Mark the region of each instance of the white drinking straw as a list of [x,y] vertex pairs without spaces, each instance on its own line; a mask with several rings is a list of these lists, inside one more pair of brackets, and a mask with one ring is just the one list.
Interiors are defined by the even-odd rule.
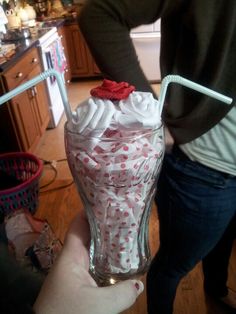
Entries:
[[227,104],[231,104],[232,102],[232,98],[230,98],[203,86],[199,84],[193,82],[178,75],[168,75],[162,80],[159,98],[160,109],[160,113],[161,113],[164,105],[167,89],[169,84],[172,83],[177,83],[204,94],[210,97],[214,98],[223,102]]
[[[61,73],[53,69],[50,69],[44,72],[43,72],[29,81],[22,84],[9,92],[5,94],[0,97],[0,105],[26,90],[34,86],[38,83],[44,80],[50,76],[54,76],[56,79],[62,99],[65,111],[66,116],[68,121],[71,121],[73,116],[70,105],[68,99],[67,93],[63,79]],[[219,100],[227,104],[232,104],[232,98],[230,98],[212,90],[203,86],[186,79],[180,76],[176,75],[167,75],[162,81],[159,99],[160,109],[160,114],[161,114],[163,107],[168,86],[171,83],[177,83],[181,85],[185,86],[202,93],[208,96]]]

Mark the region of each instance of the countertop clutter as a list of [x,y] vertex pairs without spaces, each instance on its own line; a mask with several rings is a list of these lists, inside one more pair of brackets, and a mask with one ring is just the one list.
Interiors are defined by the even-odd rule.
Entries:
[[[14,33],[12,31],[9,33],[6,33],[9,37],[6,36],[6,38],[2,40],[2,43],[0,49],[0,72],[2,72],[8,69],[13,64],[30,49],[37,45],[40,38],[41,37],[48,32],[48,28],[40,28],[39,30],[34,32],[34,34],[27,37],[28,38],[22,37],[24,38],[17,37],[18,32]],[[9,36],[10,33],[12,37]]]
[[0,24],[4,28],[0,30],[1,37],[0,54],[0,73],[6,69],[29,49],[37,45],[39,39],[47,32],[49,28],[53,27],[57,28],[66,23],[75,22],[78,14],[81,8],[81,4],[74,4],[69,0],[62,2],[58,0],[49,1],[39,0],[30,1],[31,5],[24,1],[3,0],[1,7],[2,19],[0,15]]

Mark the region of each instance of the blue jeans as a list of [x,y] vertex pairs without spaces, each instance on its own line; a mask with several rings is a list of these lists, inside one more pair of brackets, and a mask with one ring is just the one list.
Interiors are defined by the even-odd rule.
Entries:
[[160,246],[156,255],[153,260],[147,275],[147,292],[148,314],[171,314],[173,311],[173,305],[177,287],[181,279],[200,261],[213,249],[222,237],[236,213],[236,177],[231,176],[214,170],[192,161],[174,145],[173,151],[165,156],[158,184],[156,199],[160,224]]

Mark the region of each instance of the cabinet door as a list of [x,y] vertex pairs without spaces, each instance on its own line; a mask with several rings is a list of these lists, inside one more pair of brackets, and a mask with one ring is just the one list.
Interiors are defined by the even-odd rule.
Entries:
[[33,97],[32,89],[29,89],[13,98],[11,102],[11,107],[10,107],[12,118],[14,122],[15,133],[17,137],[18,144],[21,151],[32,151],[35,149],[38,142],[41,136],[41,134],[35,112],[35,105],[33,100],[34,96]]
[[69,62],[71,74],[72,77],[81,76],[88,76],[89,74],[89,61],[87,57],[87,52],[86,48],[87,48],[80,31],[78,26],[75,24],[73,25],[65,26],[66,28],[66,34],[67,46],[69,58]]
[[93,58],[90,53],[90,52],[77,23],[76,24],[64,26],[67,46],[69,66],[72,78],[81,77],[90,77],[102,75],[99,69],[95,63]]
[[[49,103],[45,83],[44,81],[31,88],[24,92],[19,94],[11,100],[0,109],[1,117],[0,127],[1,133],[0,138],[4,145],[2,151],[34,151],[39,141],[49,122]],[[20,85],[41,73],[42,69],[37,49],[33,48],[24,55],[22,57],[16,64],[3,73],[1,80],[2,92],[6,92]],[[9,137],[8,141],[4,140]]]
[[101,75],[101,71],[100,70],[95,62],[93,62],[92,65],[93,73],[99,75]]
[[[46,86],[45,81],[38,83],[34,88],[31,89],[32,96],[33,96],[31,100],[35,109],[36,121],[37,119],[38,126],[40,130],[40,133],[43,134],[48,125],[50,119],[49,112],[48,98],[46,90]],[[30,79],[36,76],[40,73],[40,67],[35,67],[31,72],[29,76],[29,80]]]
[[24,54],[17,63],[7,70],[4,73],[5,86],[7,90],[10,90],[18,86],[25,80],[27,80],[29,73],[36,67],[40,67],[40,58],[38,52],[36,48],[33,48]]

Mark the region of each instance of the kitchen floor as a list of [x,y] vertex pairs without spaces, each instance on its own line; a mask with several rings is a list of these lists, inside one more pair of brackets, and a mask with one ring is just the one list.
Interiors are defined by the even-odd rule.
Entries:
[[[39,208],[36,214],[37,218],[47,219],[50,224],[59,238],[63,241],[67,229],[69,224],[73,218],[82,208],[82,203],[72,179],[66,160],[64,145],[64,130],[65,116],[63,116],[57,128],[46,131],[35,153],[37,156],[45,161],[44,171],[40,183],[41,187]],[[223,314],[227,313],[224,309],[220,308],[203,294],[201,264],[198,264],[192,272],[182,280],[177,292],[174,314]],[[73,82],[68,86],[68,96],[72,108],[74,108],[83,100],[89,97],[89,91],[94,87],[101,83],[97,80]],[[150,244],[152,255],[157,249],[159,244],[158,233],[159,226],[154,205],[151,215],[150,224]],[[146,314],[146,298],[144,292],[132,307],[122,314]],[[229,285],[236,290],[236,246],[231,258]],[[154,88],[159,94],[160,85],[156,84]],[[171,140],[168,134],[167,140],[169,144]],[[143,280],[145,283],[145,275]]]

